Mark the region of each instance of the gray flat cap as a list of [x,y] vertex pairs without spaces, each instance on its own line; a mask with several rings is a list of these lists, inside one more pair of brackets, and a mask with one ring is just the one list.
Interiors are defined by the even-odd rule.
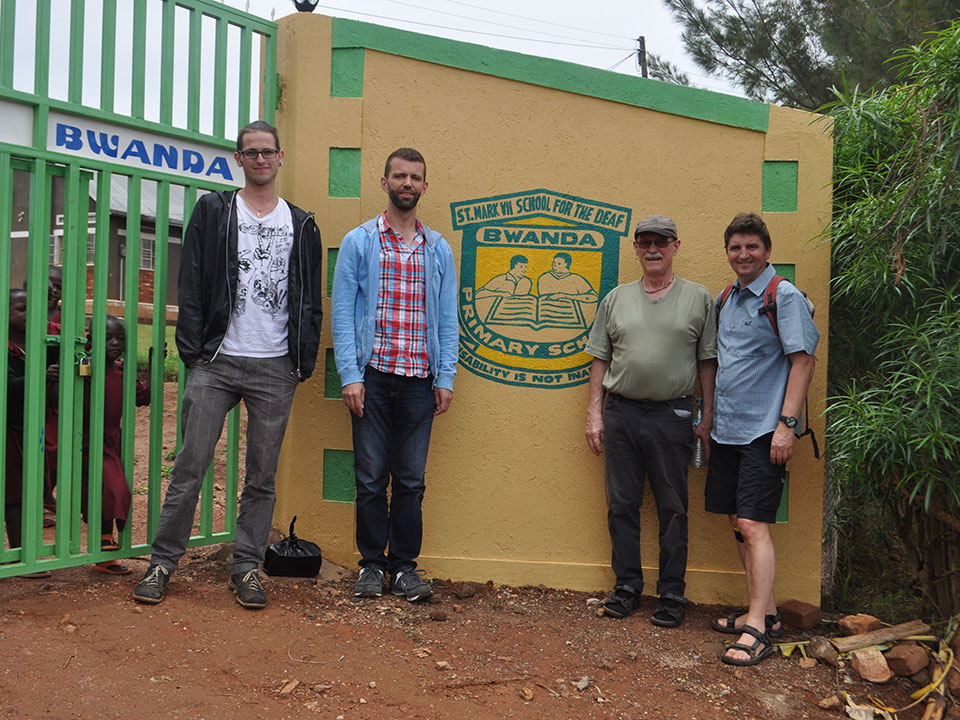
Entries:
[[639,221],[636,227],[634,235],[635,239],[641,233],[646,232],[658,234],[662,236],[677,239],[678,235],[676,225],[672,219],[668,217],[660,215],[653,215]]

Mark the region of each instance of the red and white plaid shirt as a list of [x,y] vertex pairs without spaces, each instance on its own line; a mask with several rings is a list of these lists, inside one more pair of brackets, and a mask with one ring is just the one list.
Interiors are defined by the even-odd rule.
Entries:
[[430,373],[426,345],[426,321],[425,292],[426,286],[424,236],[423,227],[417,220],[417,229],[412,247],[407,247],[401,238],[388,224],[384,212],[378,218],[380,241],[380,273],[373,350],[370,365],[382,372],[406,376],[427,377]]

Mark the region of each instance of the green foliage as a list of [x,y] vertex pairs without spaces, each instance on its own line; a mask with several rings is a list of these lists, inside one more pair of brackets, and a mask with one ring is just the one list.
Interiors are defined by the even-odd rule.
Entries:
[[[841,509],[879,502],[903,545],[928,609],[945,615],[960,610],[960,580],[954,572],[960,497],[960,21],[918,46],[901,52],[893,59],[902,74],[899,84],[865,94],[854,88],[826,108],[834,122],[835,143],[834,212],[832,227],[831,363],[828,426],[832,474],[841,495]],[[864,521],[858,512],[853,523]]]
[[690,86],[690,78],[675,65],[667,60],[650,52],[647,56],[648,73],[650,78],[667,82],[678,85]]
[[[137,363],[138,373],[142,378],[148,371],[148,357],[149,349],[152,343],[152,324],[140,323],[137,327]],[[165,332],[167,351],[167,356],[164,361],[164,377],[166,382],[176,381],[179,367],[179,360],[175,340],[175,326],[166,326]]]
[[814,110],[832,99],[832,87],[883,87],[897,80],[896,69],[885,61],[894,49],[920,42],[924,34],[957,17],[960,0],[699,0],[662,0],[683,28],[683,40],[692,58],[706,71],[722,74],[742,87],[750,98]]

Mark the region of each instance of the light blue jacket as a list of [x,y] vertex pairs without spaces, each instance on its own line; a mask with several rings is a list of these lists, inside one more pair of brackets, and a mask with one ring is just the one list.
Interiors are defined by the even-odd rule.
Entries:
[[[331,321],[335,358],[342,386],[363,381],[364,371],[372,356],[374,338],[380,267],[379,259],[380,243],[377,216],[351,231],[344,238],[337,254],[333,285]],[[434,387],[452,390],[458,355],[459,333],[457,314],[457,283],[452,250],[441,234],[423,225],[427,272],[425,277],[427,350],[429,366],[434,379]]]

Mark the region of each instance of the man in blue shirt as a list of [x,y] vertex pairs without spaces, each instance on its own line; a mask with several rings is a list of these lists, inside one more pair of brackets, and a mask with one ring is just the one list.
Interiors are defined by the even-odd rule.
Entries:
[[770,532],[781,499],[786,462],[791,458],[802,406],[812,377],[819,334],[805,296],[787,280],[779,283],[776,295],[776,319],[779,332],[762,309],[765,291],[777,271],[769,262],[772,243],[765,223],[758,215],[742,213],[735,217],[724,233],[727,259],[738,278],[718,314],[718,368],[710,459],[705,491],[707,511],[728,515],[738,541],[738,548],[745,571],[749,600],[749,612],[713,621],[714,630],[740,636],[721,656],[725,664],[755,665],[774,651],[770,635],[780,635],[781,624],[773,592],[776,564],[774,547]]

